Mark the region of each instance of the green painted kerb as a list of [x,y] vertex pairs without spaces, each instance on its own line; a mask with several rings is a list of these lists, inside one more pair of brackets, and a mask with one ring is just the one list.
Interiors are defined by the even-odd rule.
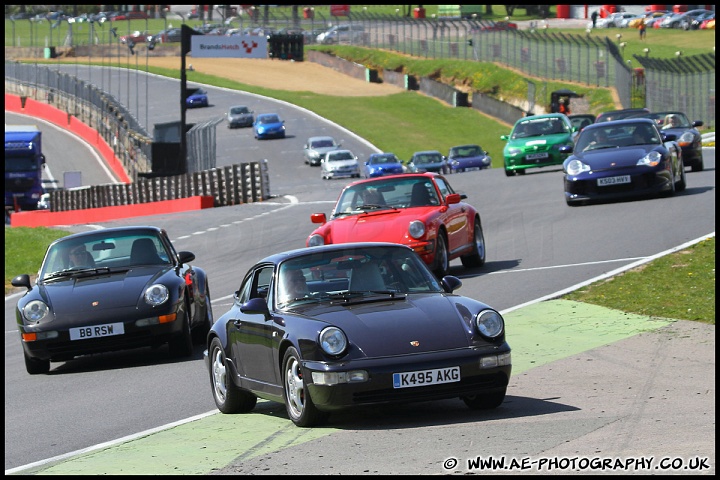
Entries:
[[539,366],[627,338],[643,332],[655,330],[674,322],[672,319],[654,318],[610,309],[590,304],[564,300],[554,300],[537,303],[503,315],[506,321],[506,338],[512,349],[512,374],[518,374]]
[[[99,451],[82,455],[50,467],[36,470],[35,474],[62,475],[121,475],[161,475],[176,474],[185,475],[208,474],[231,463],[234,459],[247,459],[270,452],[280,450],[333,433],[336,429],[322,428],[298,428],[286,417],[278,417],[268,413],[267,408],[261,408],[266,402],[258,402],[257,413],[230,415],[216,414],[154,434]],[[275,403],[279,407],[284,413],[284,406]]]

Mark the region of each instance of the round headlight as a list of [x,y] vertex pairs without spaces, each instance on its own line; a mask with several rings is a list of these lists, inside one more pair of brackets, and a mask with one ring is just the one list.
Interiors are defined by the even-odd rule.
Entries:
[[496,310],[484,310],[477,314],[475,321],[479,333],[488,338],[495,338],[502,334],[504,329],[504,321],[501,315]]
[[418,239],[422,237],[425,233],[425,225],[422,221],[416,220],[411,222],[409,226],[408,231],[411,237]]
[[49,314],[49,309],[47,305],[43,302],[38,300],[33,300],[24,306],[22,310],[23,315],[25,319],[31,322],[38,322],[45,318]]
[[342,354],[347,347],[347,339],[344,333],[338,327],[327,327],[322,330],[319,336],[319,343],[323,351],[330,355],[336,356]]
[[589,171],[590,167],[579,160],[573,159],[567,163],[565,170],[568,175],[574,176],[579,174],[585,171]]
[[694,139],[694,135],[690,132],[684,132],[677,141],[681,146],[685,146],[690,145],[693,143]]
[[312,235],[308,241],[308,246],[310,247],[317,246],[321,246],[325,244],[324,238],[322,235],[316,234]]
[[161,284],[154,284],[148,288],[145,292],[144,296],[145,300],[149,305],[156,306],[160,305],[167,301],[169,297],[169,293],[167,287]]
[[638,161],[637,164],[638,166],[642,165],[654,167],[662,162],[662,155],[656,151],[652,151]]

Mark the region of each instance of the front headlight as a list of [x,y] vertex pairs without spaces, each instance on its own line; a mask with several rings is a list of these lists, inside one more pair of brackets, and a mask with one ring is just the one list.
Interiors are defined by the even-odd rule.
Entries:
[[146,289],[144,294],[144,298],[147,303],[152,306],[157,306],[161,305],[167,301],[169,297],[169,293],[167,287],[161,284],[155,284]]
[[422,237],[426,233],[425,225],[422,221],[416,220],[411,222],[408,228],[408,231],[411,237],[418,239]]
[[490,338],[495,338],[501,335],[504,330],[504,321],[501,315],[495,310],[486,309],[477,314],[475,320],[476,327],[479,333],[484,336]]
[[677,141],[680,146],[683,147],[687,147],[692,145],[694,140],[694,135],[690,132],[684,132]]
[[662,159],[662,155],[658,152],[652,151],[639,160],[636,165],[639,166],[649,166],[654,167],[661,163]]
[[323,351],[328,354],[334,356],[342,354],[347,347],[347,339],[343,331],[336,327],[325,327],[320,333],[318,341]]
[[506,154],[508,156],[514,156],[522,153],[522,149],[513,147],[507,149]]
[[587,172],[591,170],[590,166],[585,164],[579,160],[573,159],[567,163],[565,171],[569,175],[574,176],[579,174],[583,172]]
[[33,300],[24,306],[22,310],[23,315],[26,320],[30,322],[38,322],[44,319],[49,313],[49,309],[47,305],[43,302],[39,300]]
[[310,247],[317,246],[321,246],[325,244],[324,238],[322,235],[316,234],[315,235],[311,235],[311,236],[308,241],[308,246]]

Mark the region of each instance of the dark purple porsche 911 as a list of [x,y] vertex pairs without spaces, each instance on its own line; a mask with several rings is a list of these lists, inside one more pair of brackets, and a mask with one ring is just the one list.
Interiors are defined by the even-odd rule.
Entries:
[[332,411],[363,405],[459,398],[471,409],[491,409],[503,404],[511,372],[511,351],[505,337],[505,323],[499,312],[483,302],[452,293],[462,285],[458,277],[446,276],[439,281],[415,252],[407,246],[388,243],[346,243],[305,248],[273,255],[257,262],[242,279],[229,311],[218,319],[208,335],[205,359],[209,374],[212,394],[218,409],[224,413],[246,413],[254,409],[258,397],[285,404],[289,418],[298,426],[307,427],[322,423]]
[[12,286],[27,288],[27,292],[19,299],[16,310],[16,319],[28,374],[40,374],[49,372],[51,362],[67,361],[77,356],[142,347],[158,347],[168,343],[171,355],[187,357],[193,353],[193,342],[204,340],[213,320],[207,275],[203,269],[190,265],[196,255],[187,251],[176,251],[163,229],[149,226],[111,228],[74,234],[56,240],[48,247],[37,278],[32,284],[28,274],[19,275],[12,280]]

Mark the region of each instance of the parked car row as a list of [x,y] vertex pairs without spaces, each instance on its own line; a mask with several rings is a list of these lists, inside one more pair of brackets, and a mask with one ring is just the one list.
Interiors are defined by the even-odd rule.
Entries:
[[[709,23],[715,19],[715,11],[700,8],[686,11],[687,12],[675,12],[667,10],[656,10],[645,12],[641,14],[636,14],[629,12],[616,12],[609,14],[607,17],[596,20],[596,28],[638,28],[641,22],[644,23],[646,28],[671,28],[689,30],[705,28],[710,28],[714,29],[714,23]],[[708,22],[703,26],[704,22]]]

